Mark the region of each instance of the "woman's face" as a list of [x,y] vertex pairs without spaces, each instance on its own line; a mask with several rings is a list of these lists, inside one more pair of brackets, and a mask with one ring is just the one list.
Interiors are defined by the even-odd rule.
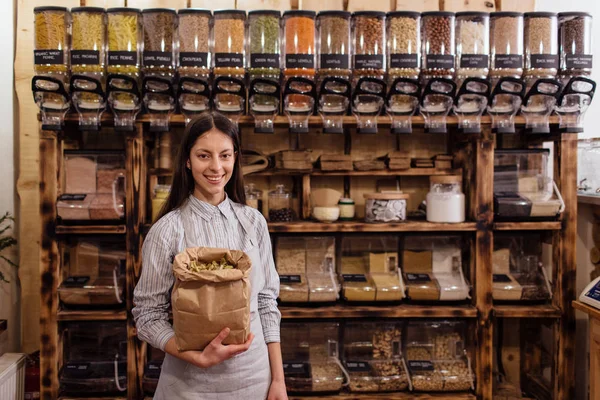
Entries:
[[232,175],[234,169],[235,159],[234,147],[232,139],[225,134],[215,128],[198,137],[191,150],[187,164],[187,168],[191,169],[195,185],[194,194],[203,200],[215,204],[223,200],[225,187]]

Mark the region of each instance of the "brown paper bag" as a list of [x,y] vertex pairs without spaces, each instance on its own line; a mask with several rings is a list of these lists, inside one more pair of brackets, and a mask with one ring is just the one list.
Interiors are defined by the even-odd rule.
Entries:
[[[178,351],[202,350],[226,327],[230,328],[230,335],[223,341],[224,345],[245,343],[250,332],[250,304],[251,290],[250,281],[251,261],[248,255],[238,250],[199,247],[189,248],[175,257],[173,264],[173,271],[176,279],[172,294],[173,327],[175,332]],[[205,262],[218,261],[223,257],[236,269],[194,272],[188,270],[188,265],[193,261]]]

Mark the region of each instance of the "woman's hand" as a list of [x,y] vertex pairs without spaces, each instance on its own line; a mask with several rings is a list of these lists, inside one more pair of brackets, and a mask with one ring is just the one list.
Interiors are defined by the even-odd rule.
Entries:
[[230,333],[230,328],[224,328],[196,358],[197,358],[195,365],[201,368],[207,368],[218,364],[248,350],[254,338],[254,334],[250,333],[247,340],[244,344],[236,345],[223,345],[222,343]]
[[270,386],[268,395],[267,400],[288,400],[287,392],[286,389],[285,382],[280,380],[273,380]]

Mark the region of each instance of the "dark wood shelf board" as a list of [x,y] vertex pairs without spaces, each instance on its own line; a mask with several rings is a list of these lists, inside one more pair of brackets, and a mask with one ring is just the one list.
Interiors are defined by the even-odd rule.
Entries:
[[311,399],[316,400],[366,400],[399,399],[416,399],[455,400],[460,400],[464,399],[475,400],[476,396],[470,393],[427,393],[405,392],[396,392],[392,393],[355,394],[345,394],[321,396],[315,395],[306,396],[290,395],[289,400],[307,400]]
[[122,321],[127,321],[127,312],[124,310],[58,310],[58,321],[109,321],[113,320]]
[[543,221],[541,222],[494,222],[494,230],[501,231],[514,231],[537,230],[562,230],[562,225],[561,221]]
[[325,223],[305,221],[297,222],[285,222],[269,223],[269,231],[273,233],[332,232],[358,232],[433,232],[442,231],[447,232],[476,231],[476,224],[473,222],[467,222],[454,224],[434,223],[423,221],[407,221],[395,223],[367,223],[358,221]]
[[[260,176],[300,176],[304,175],[319,176],[344,176],[357,177],[362,176],[366,177],[383,176],[434,176],[457,175],[462,175],[462,169],[447,169],[425,168],[412,168],[405,170],[393,170],[357,171],[322,171],[316,169],[310,172],[289,170],[274,169],[270,169],[249,174],[245,177]],[[169,177],[173,175],[173,171],[168,169],[150,169],[148,173],[150,176],[165,177]]]
[[288,306],[282,305],[279,308],[284,319],[340,318],[477,318],[478,314],[477,310],[474,306],[468,305],[450,306],[437,304],[435,305],[411,305],[403,304],[388,306],[369,306],[346,304],[337,304],[329,306],[313,307]]
[[560,318],[562,314],[560,309],[550,304],[544,305],[503,305],[495,304],[493,308],[495,317],[508,318]]
[[126,234],[126,225],[56,225],[56,234]]

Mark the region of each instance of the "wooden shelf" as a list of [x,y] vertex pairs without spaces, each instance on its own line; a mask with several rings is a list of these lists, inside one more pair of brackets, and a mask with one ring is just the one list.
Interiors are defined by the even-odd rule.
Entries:
[[414,305],[402,304],[390,306],[364,306],[348,304],[336,304],[336,305],[317,307],[301,307],[279,306],[283,319],[328,318],[477,318],[477,310],[474,306],[466,305],[449,306],[436,304],[437,305]]
[[494,305],[493,309],[495,317],[508,318],[560,318],[562,314],[560,309],[550,304],[546,305]]
[[126,234],[126,225],[56,225],[56,234],[120,234]]
[[345,232],[349,233],[354,232],[358,233],[363,232],[437,232],[441,231],[446,232],[476,231],[476,223],[472,222],[467,222],[454,224],[434,223],[423,221],[409,221],[394,223],[377,223],[353,222],[344,222],[324,223],[316,222],[302,221],[300,222],[286,222],[268,223],[269,231],[273,233],[301,233],[324,232],[336,233],[337,232]]
[[426,393],[397,392],[393,393],[369,394],[345,394],[322,396],[298,396],[290,395],[289,400],[307,400],[311,399],[316,400],[357,400],[408,399],[420,399],[424,400],[428,399],[443,400],[460,400],[464,399],[475,400],[476,396],[470,393]]
[[127,321],[127,312],[124,310],[58,310],[58,321],[111,321],[113,320],[122,321]]
[[498,222],[494,223],[494,230],[499,231],[509,231],[542,230],[562,230],[562,221],[543,221],[541,222]]

